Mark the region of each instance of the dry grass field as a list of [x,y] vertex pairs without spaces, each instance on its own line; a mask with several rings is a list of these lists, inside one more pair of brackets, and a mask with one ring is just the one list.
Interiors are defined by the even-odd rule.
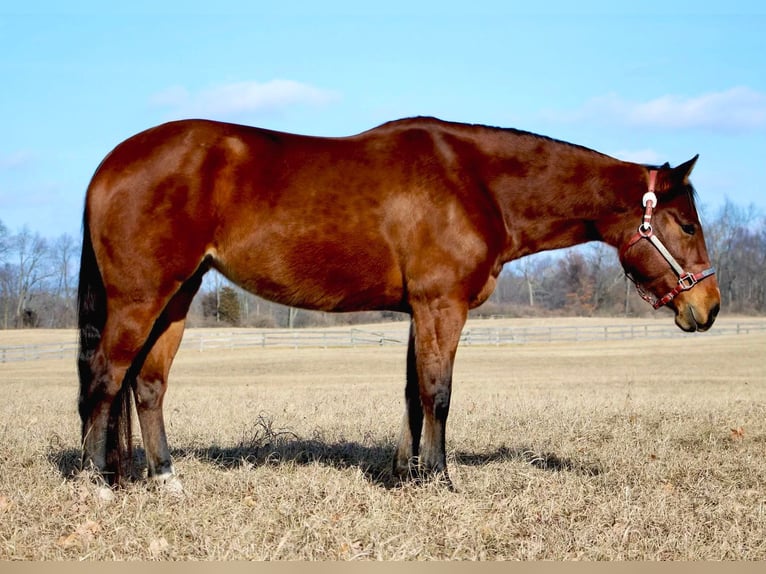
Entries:
[[448,455],[456,493],[433,484],[400,486],[391,480],[389,467],[403,412],[404,347],[337,349],[258,349],[208,352],[182,351],[173,369],[166,407],[169,436],[186,494],[180,499],[137,482],[105,501],[88,479],[74,475],[79,455],[74,358],[0,364],[0,560],[365,559],[766,560],[766,334],[715,336],[711,334],[672,339],[460,348],[458,354],[448,436]]

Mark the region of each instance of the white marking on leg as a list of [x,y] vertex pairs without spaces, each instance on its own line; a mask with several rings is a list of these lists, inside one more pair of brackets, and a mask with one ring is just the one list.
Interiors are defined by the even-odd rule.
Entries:
[[182,496],[185,494],[182,483],[175,474],[172,466],[170,472],[167,472],[153,476],[152,479],[159,488],[169,494],[176,496]]

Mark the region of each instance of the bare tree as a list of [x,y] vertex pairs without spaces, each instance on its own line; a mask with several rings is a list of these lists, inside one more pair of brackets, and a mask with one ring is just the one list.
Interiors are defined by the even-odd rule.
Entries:
[[533,261],[528,257],[524,257],[520,262],[521,270],[527,289],[529,307],[535,307],[535,283],[534,279],[535,275],[535,271],[533,268]]
[[[740,311],[752,308],[754,300],[758,299],[758,289],[763,283],[763,259],[764,247],[762,237],[764,233],[762,229],[766,224],[753,204],[746,208],[738,206],[727,199],[715,218],[705,226],[706,240],[721,291],[723,306]],[[761,230],[759,234],[758,228],[759,218]]]
[[621,267],[616,250],[605,243],[599,242],[592,242],[583,247],[587,264],[590,269],[589,273],[592,278],[594,287],[593,298],[593,305],[596,310],[608,310],[614,308],[620,303],[624,273]]
[[8,232],[6,227],[1,220],[0,223],[0,263],[4,263],[6,254],[8,250]]
[[51,271],[55,280],[52,284],[52,300],[50,304],[49,316],[45,322],[51,327],[56,327],[74,324],[75,310],[75,300],[76,276],[80,246],[79,241],[69,234],[62,234],[50,246],[50,255]]
[[552,263],[551,257],[546,254],[536,254],[534,255],[529,255],[508,264],[507,268],[513,272],[523,283],[523,298],[522,293],[514,294],[518,297],[520,304],[523,300],[530,308],[534,308],[538,303],[538,296],[543,286],[544,279],[546,275],[546,271]]
[[10,280],[13,284],[14,314],[13,319],[14,327],[19,328],[25,325],[29,302],[35,289],[42,286],[43,282],[52,275],[47,264],[48,253],[46,240],[37,233],[32,233],[26,225],[19,233],[11,238],[12,263],[10,269]]
[[7,328],[9,319],[11,304],[12,283],[11,276],[11,267],[8,258],[10,250],[10,240],[6,226],[0,220],[0,304],[2,307],[2,324],[3,328]]

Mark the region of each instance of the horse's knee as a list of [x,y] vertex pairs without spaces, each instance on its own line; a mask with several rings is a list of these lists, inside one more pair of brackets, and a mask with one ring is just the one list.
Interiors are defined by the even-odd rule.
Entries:
[[147,379],[142,376],[138,378],[135,390],[136,403],[137,409],[141,410],[150,409],[155,409],[161,407],[163,399],[167,386],[166,381],[159,379]]

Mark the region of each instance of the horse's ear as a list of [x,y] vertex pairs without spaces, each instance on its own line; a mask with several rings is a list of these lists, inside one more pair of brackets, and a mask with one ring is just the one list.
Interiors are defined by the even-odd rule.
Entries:
[[696,154],[693,158],[686,162],[680,165],[673,169],[674,180],[680,183],[684,184],[688,183],[688,178],[694,167],[700,154]]

